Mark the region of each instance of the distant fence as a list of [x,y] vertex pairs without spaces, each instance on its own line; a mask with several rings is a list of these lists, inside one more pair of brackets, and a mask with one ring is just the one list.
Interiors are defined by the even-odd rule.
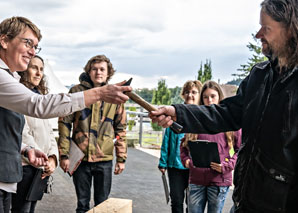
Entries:
[[[148,117],[148,113],[144,113],[142,108],[140,108],[140,112],[126,110],[126,113],[136,115],[136,117],[132,118],[138,123],[139,128],[135,129],[131,131],[127,131],[126,138],[128,142],[129,145],[134,146],[134,144],[138,143],[141,147],[144,146],[154,148],[160,148],[160,147],[162,143],[163,133],[165,132],[161,131],[153,131],[151,128],[148,130],[143,129],[144,123],[150,123],[150,119]],[[129,120],[129,115],[128,118]]]

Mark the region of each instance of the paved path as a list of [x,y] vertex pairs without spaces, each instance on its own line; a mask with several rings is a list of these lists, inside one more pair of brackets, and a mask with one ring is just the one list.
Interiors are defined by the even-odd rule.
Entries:
[[[110,197],[118,198],[131,199],[133,200],[133,213],[166,213],[170,212],[170,205],[166,205],[160,172],[157,168],[158,162],[158,158],[152,155],[134,148],[128,148],[128,158],[125,171],[120,175],[117,176],[113,175],[113,182]],[[76,197],[73,184],[72,179],[59,168],[54,175],[54,182],[53,193],[50,195],[45,194],[42,201],[38,202],[36,209],[36,213],[68,213],[75,212],[76,204]],[[223,213],[227,213],[232,205],[231,198],[231,191],[227,198]],[[91,207],[94,205],[91,202]]]

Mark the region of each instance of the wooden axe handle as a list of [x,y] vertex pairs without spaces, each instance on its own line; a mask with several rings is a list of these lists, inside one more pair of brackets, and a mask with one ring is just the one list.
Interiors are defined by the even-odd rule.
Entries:
[[138,95],[136,93],[132,92],[125,92],[126,95],[133,101],[141,106],[149,112],[154,111],[158,110],[156,109],[158,108],[156,108],[151,104],[146,101]]
[[[158,110],[154,106],[146,101],[138,95],[136,93],[132,92],[125,92],[126,95],[133,101],[141,106],[149,112]],[[175,122],[169,127],[176,133],[180,133],[183,128],[184,127]]]

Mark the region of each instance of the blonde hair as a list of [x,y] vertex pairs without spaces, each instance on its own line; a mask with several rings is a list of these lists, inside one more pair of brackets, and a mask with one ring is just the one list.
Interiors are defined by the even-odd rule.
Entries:
[[188,91],[192,89],[194,87],[195,87],[199,90],[198,91],[200,95],[202,88],[202,83],[198,80],[188,80],[190,81],[186,81],[181,91],[181,94],[180,95],[183,100],[184,98],[184,94]]

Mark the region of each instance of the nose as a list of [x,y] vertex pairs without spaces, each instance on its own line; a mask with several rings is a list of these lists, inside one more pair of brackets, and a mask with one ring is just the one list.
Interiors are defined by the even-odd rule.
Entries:
[[263,31],[261,27],[255,36],[257,39],[261,39],[263,36]]
[[35,49],[34,48],[30,48],[28,51],[28,52],[31,56],[35,56],[36,54]]

